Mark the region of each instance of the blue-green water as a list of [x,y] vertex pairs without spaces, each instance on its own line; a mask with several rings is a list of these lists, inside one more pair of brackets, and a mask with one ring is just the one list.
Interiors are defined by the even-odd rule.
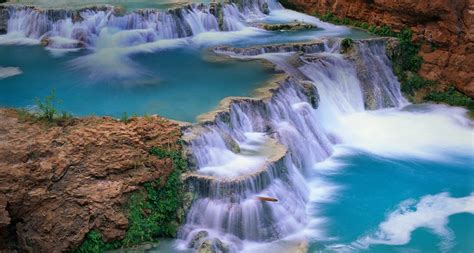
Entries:
[[[474,190],[474,160],[473,156],[451,155],[447,161],[435,161],[408,158],[402,159],[382,157],[359,151],[351,152],[335,156],[330,160],[339,165],[329,171],[324,169],[315,171],[314,177],[320,180],[322,190],[328,199],[314,201],[311,207],[317,209],[313,217],[326,219],[324,225],[318,227],[324,235],[317,239],[310,247],[310,252],[450,252],[474,252],[474,215],[467,213],[445,214],[452,204],[461,198],[469,197]],[[413,232],[409,234],[408,242],[401,242],[403,235],[414,226]],[[388,220],[393,221],[383,229],[378,226]],[[382,243],[371,243],[370,240],[382,238]],[[466,205],[474,205],[472,196]],[[389,216],[399,210],[403,210],[395,215]],[[425,217],[429,217],[426,222],[421,221]],[[442,224],[442,219],[446,219],[446,224]],[[424,199],[425,205],[419,203]],[[387,229],[394,233],[387,233]]]
[[271,78],[272,74],[257,62],[246,62],[230,61],[208,62],[202,56],[203,52],[198,50],[178,49],[169,50],[156,53],[134,55],[131,59],[131,76],[121,77],[122,68],[116,69],[116,75],[101,76],[102,71],[98,65],[98,71],[92,77],[90,69],[77,69],[72,61],[87,52],[70,53],[61,57],[53,57],[48,51],[38,46],[0,46],[0,66],[12,66],[19,67],[23,73],[0,80],[0,106],[7,107],[30,107],[35,105],[35,98],[43,98],[55,90],[57,98],[61,99],[62,103],[58,107],[79,116],[88,115],[108,115],[119,117],[126,111],[129,115],[157,114],[173,119],[184,121],[194,121],[197,115],[211,110],[216,107],[221,99],[228,96],[246,96],[251,95],[253,90]]

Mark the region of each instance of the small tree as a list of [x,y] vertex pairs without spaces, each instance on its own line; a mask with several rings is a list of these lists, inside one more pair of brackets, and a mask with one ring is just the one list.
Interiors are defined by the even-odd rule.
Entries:
[[44,119],[50,122],[54,121],[55,117],[57,116],[58,112],[55,106],[57,104],[59,104],[63,101],[57,100],[55,90],[52,90],[50,94],[51,95],[46,96],[43,101],[37,98],[36,99],[35,103],[37,106],[39,110],[39,117],[40,119]]

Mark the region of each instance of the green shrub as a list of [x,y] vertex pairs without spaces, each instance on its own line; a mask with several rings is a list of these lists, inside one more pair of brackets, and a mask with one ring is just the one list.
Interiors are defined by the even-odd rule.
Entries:
[[38,115],[39,119],[43,119],[48,121],[49,122],[53,122],[55,118],[56,118],[58,113],[56,107],[54,107],[58,104],[62,103],[62,101],[58,100],[57,101],[55,90],[52,90],[50,94],[45,97],[43,101],[38,98],[36,98],[35,103],[39,110]]
[[360,23],[360,26],[359,27],[366,30],[369,28],[369,24],[365,22]]
[[400,42],[400,56],[398,60],[400,65],[404,71],[418,72],[421,67],[423,60],[418,54],[420,47],[420,45],[412,42],[412,31],[406,28],[401,31],[397,36]]
[[438,103],[445,103],[454,106],[459,106],[466,107],[471,113],[471,115],[474,115],[474,100],[468,96],[467,96],[456,90],[454,86],[450,86],[446,91],[440,92],[430,92],[425,98],[426,100],[431,101]]
[[20,118],[25,120],[30,119],[40,121],[44,121],[48,123],[54,123],[58,124],[71,119],[72,115],[65,111],[58,112],[57,106],[62,103],[62,100],[57,99],[56,95],[55,90],[52,90],[49,96],[48,94],[43,100],[36,98],[35,103],[37,107],[37,111],[33,112],[30,112],[24,109],[19,109],[18,114]]
[[341,45],[341,49],[343,53],[344,53],[351,49],[354,42],[351,38],[346,38],[342,40]]
[[420,76],[414,73],[411,77],[404,79],[401,80],[402,84],[401,86],[401,90],[402,92],[411,96],[415,95],[415,92],[420,89],[426,87],[435,85],[436,84],[432,81],[426,80]]
[[99,231],[93,230],[87,234],[85,239],[81,246],[75,250],[74,249],[74,253],[101,253],[105,251],[106,250],[110,250],[115,249],[120,247],[120,245],[116,242],[111,243],[107,243],[103,241],[102,236]]

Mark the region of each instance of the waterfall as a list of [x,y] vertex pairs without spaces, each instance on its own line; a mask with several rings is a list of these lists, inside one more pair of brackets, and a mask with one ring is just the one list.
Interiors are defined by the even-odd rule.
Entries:
[[139,40],[131,38],[129,44],[154,42],[159,40],[191,37],[205,32],[228,31],[238,31],[247,27],[246,23],[254,19],[263,17],[273,9],[277,10],[282,8],[279,3],[274,0],[248,0],[227,3],[191,4],[178,8],[166,10],[154,10],[150,9],[138,10],[122,15],[119,10],[109,6],[72,10],[63,10],[59,9],[43,10],[31,7],[12,5],[0,7],[2,13],[7,10],[7,15],[2,14],[2,20],[8,15],[7,27],[7,34],[0,38],[0,43],[19,43],[34,40],[50,48],[66,49],[87,47],[94,48],[103,29],[123,31],[147,30],[147,33],[125,33],[131,36],[141,36]]
[[[350,53],[340,54],[340,40],[328,40],[310,43],[242,48],[218,47],[217,52],[237,57],[266,59],[285,71],[285,75],[258,98],[235,98],[224,102],[223,108],[203,117],[202,123],[187,130],[185,134],[188,150],[194,162],[194,171],[187,176],[187,181],[197,198],[188,214],[186,223],[180,231],[181,247],[198,247],[202,244],[211,244],[218,252],[223,246],[234,252],[245,251],[248,244],[270,242],[293,236],[301,232],[308,222],[305,207],[308,197],[308,191],[304,177],[308,169],[330,156],[334,145],[343,141],[338,134],[339,118],[346,114],[361,112],[372,107],[399,106],[406,103],[400,94],[398,81],[391,71],[391,66],[385,52],[385,38],[366,41],[357,41]],[[246,152],[245,148],[249,142],[253,142],[256,135],[275,141],[273,150],[279,150],[277,146],[284,146],[284,151],[276,155],[271,152],[262,152],[264,160],[254,159],[261,154]],[[275,199],[279,202],[262,201],[261,196]],[[257,142],[255,150],[264,149],[262,142]],[[361,65],[358,59],[364,62],[376,62],[373,64]],[[376,97],[375,103],[368,101]],[[295,52],[305,52],[301,56]],[[361,75],[361,70],[367,74]],[[241,172],[234,175],[234,171]]]

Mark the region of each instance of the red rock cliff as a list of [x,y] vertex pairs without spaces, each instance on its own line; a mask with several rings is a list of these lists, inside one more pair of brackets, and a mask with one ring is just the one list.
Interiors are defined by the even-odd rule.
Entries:
[[147,153],[152,146],[175,149],[180,133],[178,125],[159,117],[142,118],[132,119],[128,124],[109,118],[90,118],[74,119],[65,126],[48,126],[28,121],[22,121],[14,110],[0,109],[0,252],[8,252],[16,249],[22,252],[66,252],[78,247],[87,232],[92,229],[99,230],[105,239],[109,241],[123,237],[128,226],[127,215],[123,209],[128,199],[128,194],[140,188],[143,183],[167,177],[172,170],[172,161],[168,158],[161,160]]
[[[420,52],[424,62],[419,74],[428,79],[437,80],[445,84],[455,84],[459,90],[474,98],[474,30],[473,26],[474,20],[474,0],[289,0],[288,2],[296,9],[310,14],[331,12],[340,18],[346,17],[376,25],[390,25],[395,31],[405,27],[411,27],[417,39],[426,41]],[[432,48],[429,42],[435,46]]]

